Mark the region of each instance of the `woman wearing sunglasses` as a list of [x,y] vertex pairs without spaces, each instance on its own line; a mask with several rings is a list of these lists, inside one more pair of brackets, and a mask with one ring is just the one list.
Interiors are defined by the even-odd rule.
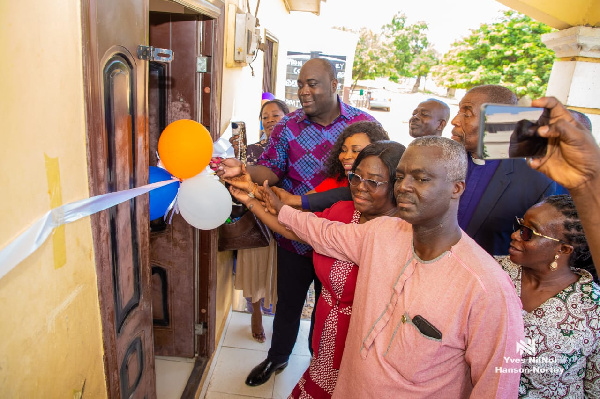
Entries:
[[600,398],[600,288],[593,280],[594,267],[589,248],[578,215],[571,197],[566,194],[548,197],[528,210],[522,219],[518,217],[515,222],[516,231],[512,234],[508,257],[498,258],[505,271],[509,274],[522,301],[526,341],[522,356],[519,396],[523,398]]
[[[312,257],[316,273],[323,286],[320,299],[317,303],[314,331],[312,340],[313,356],[309,367],[303,375],[290,396],[292,398],[329,398],[333,393],[343,352],[351,314],[358,269],[355,264],[320,255],[315,252]],[[396,203],[393,192],[396,167],[405,149],[403,145],[389,141],[380,141],[367,146],[360,152],[348,176],[353,201],[341,201],[317,215],[335,221],[360,224],[381,216],[393,216],[396,212]],[[276,216],[267,213],[259,201],[248,196],[247,192],[233,187],[229,189],[239,201],[243,203],[274,231],[294,240],[299,240],[297,236],[278,222]]]

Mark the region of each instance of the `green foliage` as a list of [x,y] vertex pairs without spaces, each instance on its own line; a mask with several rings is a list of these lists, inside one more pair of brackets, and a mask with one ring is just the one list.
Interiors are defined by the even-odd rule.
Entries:
[[425,50],[428,48],[429,44],[426,34],[428,27],[426,23],[421,22],[411,25],[406,25],[406,16],[401,13],[397,13],[392,19],[391,23],[384,25],[382,29],[382,38],[385,44],[383,50],[387,64],[385,68],[391,81],[397,81],[399,77],[413,77],[415,69],[412,65],[413,61]]
[[380,40],[380,36],[365,28],[362,28],[359,32],[359,40],[357,44],[353,67],[353,80],[354,78],[353,88],[358,80],[369,79],[373,79],[376,77],[383,76],[385,67],[385,62],[381,62],[383,58],[382,48]]
[[420,76],[427,76],[433,67],[439,63],[439,58],[438,54],[435,50],[431,49],[426,49],[416,56],[412,62],[410,66],[409,72],[411,77]]
[[469,89],[475,86],[485,84],[499,84],[509,88],[520,97],[526,95],[537,97],[544,95],[555,56],[553,51],[547,48],[541,41],[541,35],[550,32],[551,28],[514,11],[506,11],[499,22],[491,24],[483,24],[466,38],[453,44],[451,50],[444,55],[440,63],[431,70],[437,83],[449,88],[460,88]]
[[406,25],[406,15],[397,13],[389,24],[383,25],[381,34],[377,34],[364,28],[359,31],[359,39],[356,50],[353,68],[353,76],[355,83],[360,79],[373,79],[377,77],[386,76],[392,81],[396,82],[402,77],[426,76],[432,66],[438,62],[435,52],[429,49],[429,44],[426,34],[428,27],[426,23],[422,22],[410,25]]

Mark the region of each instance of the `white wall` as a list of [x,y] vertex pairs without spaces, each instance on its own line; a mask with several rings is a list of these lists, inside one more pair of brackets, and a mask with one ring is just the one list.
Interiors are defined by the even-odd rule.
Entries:
[[[273,94],[281,100],[285,97],[287,51],[298,51],[302,52],[319,51],[327,54],[346,55],[345,86],[349,87],[351,83],[351,74],[356,44],[358,40],[358,36],[351,33],[320,27],[321,23],[318,16],[311,13],[293,12],[288,14],[281,0],[261,0],[257,16],[260,22],[261,36],[266,28],[279,40],[279,45],[276,88]],[[223,81],[222,120],[221,133],[228,137],[231,133],[226,129],[231,120],[246,121],[249,144],[258,141],[260,104],[262,92],[262,84],[264,53],[260,51],[255,61],[250,66],[230,68],[224,67]],[[257,0],[250,0],[250,10],[254,15]],[[239,4],[235,0],[232,4]],[[255,73],[252,77],[252,68]]]

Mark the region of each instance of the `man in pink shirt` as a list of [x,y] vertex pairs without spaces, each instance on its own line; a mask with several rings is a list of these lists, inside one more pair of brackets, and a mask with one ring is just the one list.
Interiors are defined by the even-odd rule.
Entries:
[[318,218],[314,214],[297,211],[269,197],[269,206],[279,213],[279,220],[320,253],[359,264],[359,272],[351,321],[334,398],[466,398],[514,398],[518,396],[520,356],[516,349],[518,343],[524,339],[521,304],[509,279],[497,262],[460,229],[457,220],[458,202],[464,190],[467,161],[464,147],[450,139],[439,137],[417,138],[410,144],[397,167],[394,191],[397,201],[399,218],[381,217],[362,225],[347,225]]

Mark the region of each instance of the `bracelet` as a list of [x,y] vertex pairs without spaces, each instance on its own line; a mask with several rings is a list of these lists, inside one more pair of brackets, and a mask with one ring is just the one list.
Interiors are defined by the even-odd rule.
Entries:
[[255,194],[254,193],[256,189],[258,186],[258,184],[256,183],[254,183],[255,185],[252,191],[248,193],[248,196],[251,198],[255,198]]
[[250,210],[253,208],[254,204],[250,204],[248,207],[248,210],[252,211]]

